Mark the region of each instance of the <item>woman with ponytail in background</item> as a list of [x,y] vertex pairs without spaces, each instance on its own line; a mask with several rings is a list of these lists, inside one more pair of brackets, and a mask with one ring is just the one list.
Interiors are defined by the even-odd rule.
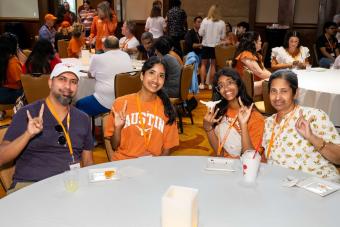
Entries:
[[163,61],[159,57],[153,56],[146,61],[143,66],[140,78],[142,82],[142,89],[136,93],[131,94],[117,98],[113,104],[111,113],[106,124],[104,136],[110,138],[112,147],[115,151],[111,156],[111,160],[120,160],[150,155],[154,156],[169,155],[170,149],[180,144],[174,109],[167,95],[162,90],[165,79],[165,69]]

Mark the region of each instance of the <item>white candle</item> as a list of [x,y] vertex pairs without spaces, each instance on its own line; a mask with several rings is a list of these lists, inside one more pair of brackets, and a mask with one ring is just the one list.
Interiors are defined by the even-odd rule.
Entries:
[[197,189],[185,187],[177,186],[170,186],[162,198],[162,227],[198,227],[198,203],[197,199],[198,191]]

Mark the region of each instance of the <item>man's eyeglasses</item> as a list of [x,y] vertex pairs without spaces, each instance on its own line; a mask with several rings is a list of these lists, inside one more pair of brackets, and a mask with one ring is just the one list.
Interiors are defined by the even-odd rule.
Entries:
[[232,80],[228,80],[228,81],[224,83],[220,83],[214,88],[218,91],[220,91],[225,88],[230,87],[236,84],[236,82]]
[[66,146],[66,139],[64,135],[63,134],[63,129],[61,125],[56,125],[55,127],[55,131],[59,133],[60,134],[58,138],[58,144],[63,145],[61,146]]

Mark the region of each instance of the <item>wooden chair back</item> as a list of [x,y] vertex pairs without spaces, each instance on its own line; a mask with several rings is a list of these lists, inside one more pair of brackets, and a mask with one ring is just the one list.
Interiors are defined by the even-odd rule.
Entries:
[[243,81],[246,88],[247,94],[251,97],[253,98],[254,96],[254,76],[252,72],[250,70],[246,69],[243,71],[243,75],[241,77]]
[[215,47],[215,53],[216,65],[218,69],[220,69],[228,66],[227,61],[233,60],[236,49],[236,47],[234,46],[222,46],[220,45]]
[[111,112],[107,113],[106,113],[101,116],[102,124],[102,132],[104,144],[107,157],[108,161],[111,161],[111,158],[114,151],[112,148],[110,138],[105,137],[104,134],[106,127],[109,114],[111,114]]
[[316,44],[314,42],[313,47],[313,51],[314,53],[315,63],[318,67],[319,65],[319,58]]
[[47,74],[43,74],[39,76],[35,76],[28,74],[24,74],[21,76],[21,80],[24,91],[25,96],[28,103],[31,103],[37,100],[44,98],[48,96],[50,91],[48,84],[48,81],[50,77],[51,76]]
[[[13,162],[10,162],[0,166],[0,184],[4,191],[7,192],[10,187],[12,183],[12,178],[14,174],[15,168]],[[0,130],[0,144],[2,143],[3,139],[4,136],[7,130],[7,127],[1,127]]]
[[263,94],[263,98],[265,110],[265,114],[268,115],[272,115],[272,114],[276,113],[276,111],[272,105],[271,104],[269,96],[269,82],[265,80],[264,82],[263,80],[262,86]]
[[58,49],[59,57],[62,58],[68,58],[68,54],[67,50],[69,43],[69,41],[65,40],[58,40],[57,46],[58,44]]
[[188,65],[184,65],[182,69],[181,75],[180,88],[180,97],[182,100],[186,100],[188,96],[190,87],[191,86],[192,78],[194,67],[194,65],[192,64]]
[[129,73],[121,73],[116,75],[114,79],[115,79],[115,98],[116,98],[129,94],[137,92],[141,89],[142,83],[140,77],[140,72],[137,73],[133,75],[132,75]]

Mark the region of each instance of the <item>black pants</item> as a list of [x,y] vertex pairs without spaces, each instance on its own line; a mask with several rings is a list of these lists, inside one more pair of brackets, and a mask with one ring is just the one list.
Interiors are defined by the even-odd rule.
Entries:
[[0,104],[15,104],[17,98],[23,94],[23,90],[21,89],[13,89],[4,87],[0,87]]

